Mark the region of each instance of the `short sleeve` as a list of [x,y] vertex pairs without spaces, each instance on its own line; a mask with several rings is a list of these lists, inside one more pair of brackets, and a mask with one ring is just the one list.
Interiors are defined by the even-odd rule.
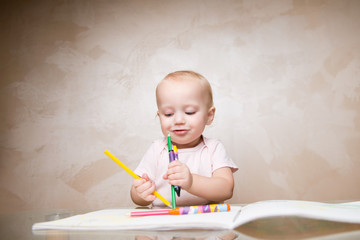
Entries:
[[214,140],[211,145],[212,153],[212,160],[213,168],[212,170],[214,171],[218,169],[224,167],[230,167],[233,173],[237,171],[239,169],[238,168],[231,158],[228,155],[223,144],[218,140]]
[[135,174],[136,174],[141,177],[143,173],[146,173],[149,177],[150,179],[154,179],[155,177],[156,170],[155,155],[155,143],[152,143],[151,145],[143,156],[139,164],[135,170],[134,169]]

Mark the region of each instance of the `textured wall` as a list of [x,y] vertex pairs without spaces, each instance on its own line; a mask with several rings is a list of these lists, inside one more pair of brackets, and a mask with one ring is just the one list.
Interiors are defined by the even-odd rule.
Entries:
[[232,203],[243,203],[268,199],[343,200],[360,199],[360,0],[271,1],[264,0],[192,1],[138,1],[11,1],[1,6],[0,108],[0,212],[42,208],[103,208],[133,205],[128,194],[132,179],[103,153],[107,148],[131,168],[135,167],[153,139],[161,136],[156,110],[154,91],[158,81],[169,72],[182,69],[191,69],[199,72],[209,79],[213,87],[217,110],[215,122],[206,131],[206,136],[220,138],[240,169],[235,175],[236,187]]

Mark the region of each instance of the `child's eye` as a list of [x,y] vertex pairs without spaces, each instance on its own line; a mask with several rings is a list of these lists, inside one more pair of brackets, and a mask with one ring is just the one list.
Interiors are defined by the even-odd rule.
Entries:
[[168,113],[164,114],[165,117],[169,117],[173,116],[173,113]]
[[184,112],[188,115],[192,115],[196,113],[197,112],[190,111],[192,112]]

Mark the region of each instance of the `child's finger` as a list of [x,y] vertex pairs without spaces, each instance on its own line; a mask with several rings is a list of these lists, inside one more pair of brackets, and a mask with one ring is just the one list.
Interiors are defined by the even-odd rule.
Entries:
[[[153,194],[153,193],[155,190],[155,184],[151,183],[149,187],[144,190],[144,191],[140,193],[141,197],[148,201],[152,201],[156,198]],[[149,183],[151,182],[146,182]]]
[[174,160],[176,161],[173,161],[170,163],[168,168],[172,168],[178,166],[180,166],[184,163],[182,163],[178,160]]
[[143,179],[140,179],[144,182],[141,184],[137,187],[136,186],[136,190],[140,193],[142,193],[146,192],[147,189],[151,188],[153,184],[152,183],[151,181],[147,181]]
[[141,185],[145,182],[144,179],[134,179],[133,184],[135,188],[136,188]]
[[147,182],[151,184],[148,184],[146,189],[143,191],[144,195],[152,195],[155,190],[155,184],[154,184],[150,182]]
[[150,179],[146,173],[143,173],[142,175],[142,179],[145,179],[147,181],[151,180]]

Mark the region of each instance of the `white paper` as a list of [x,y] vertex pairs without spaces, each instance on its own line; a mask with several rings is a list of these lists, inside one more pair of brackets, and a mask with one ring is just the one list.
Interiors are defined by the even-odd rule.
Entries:
[[257,219],[273,217],[288,216],[292,216],[342,222],[356,223],[360,223],[360,202],[354,202],[339,204],[329,204],[317,202],[285,200],[275,200],[273,201],[265,201],[253,203],[245,206],[236,206],[232,205],[229,212],[206,213],[200,214],[148,216],[144,217],[130,217],[127,214],[133,211],[142,211],[144,210],[124,209],[110,209],[97,211],[48,222],[37,223],[33,225],[33,230],[59,229],[66,230],[165,230],[188,229],[209,229],[213,230],[228,229],[233,229],[243,224]]

